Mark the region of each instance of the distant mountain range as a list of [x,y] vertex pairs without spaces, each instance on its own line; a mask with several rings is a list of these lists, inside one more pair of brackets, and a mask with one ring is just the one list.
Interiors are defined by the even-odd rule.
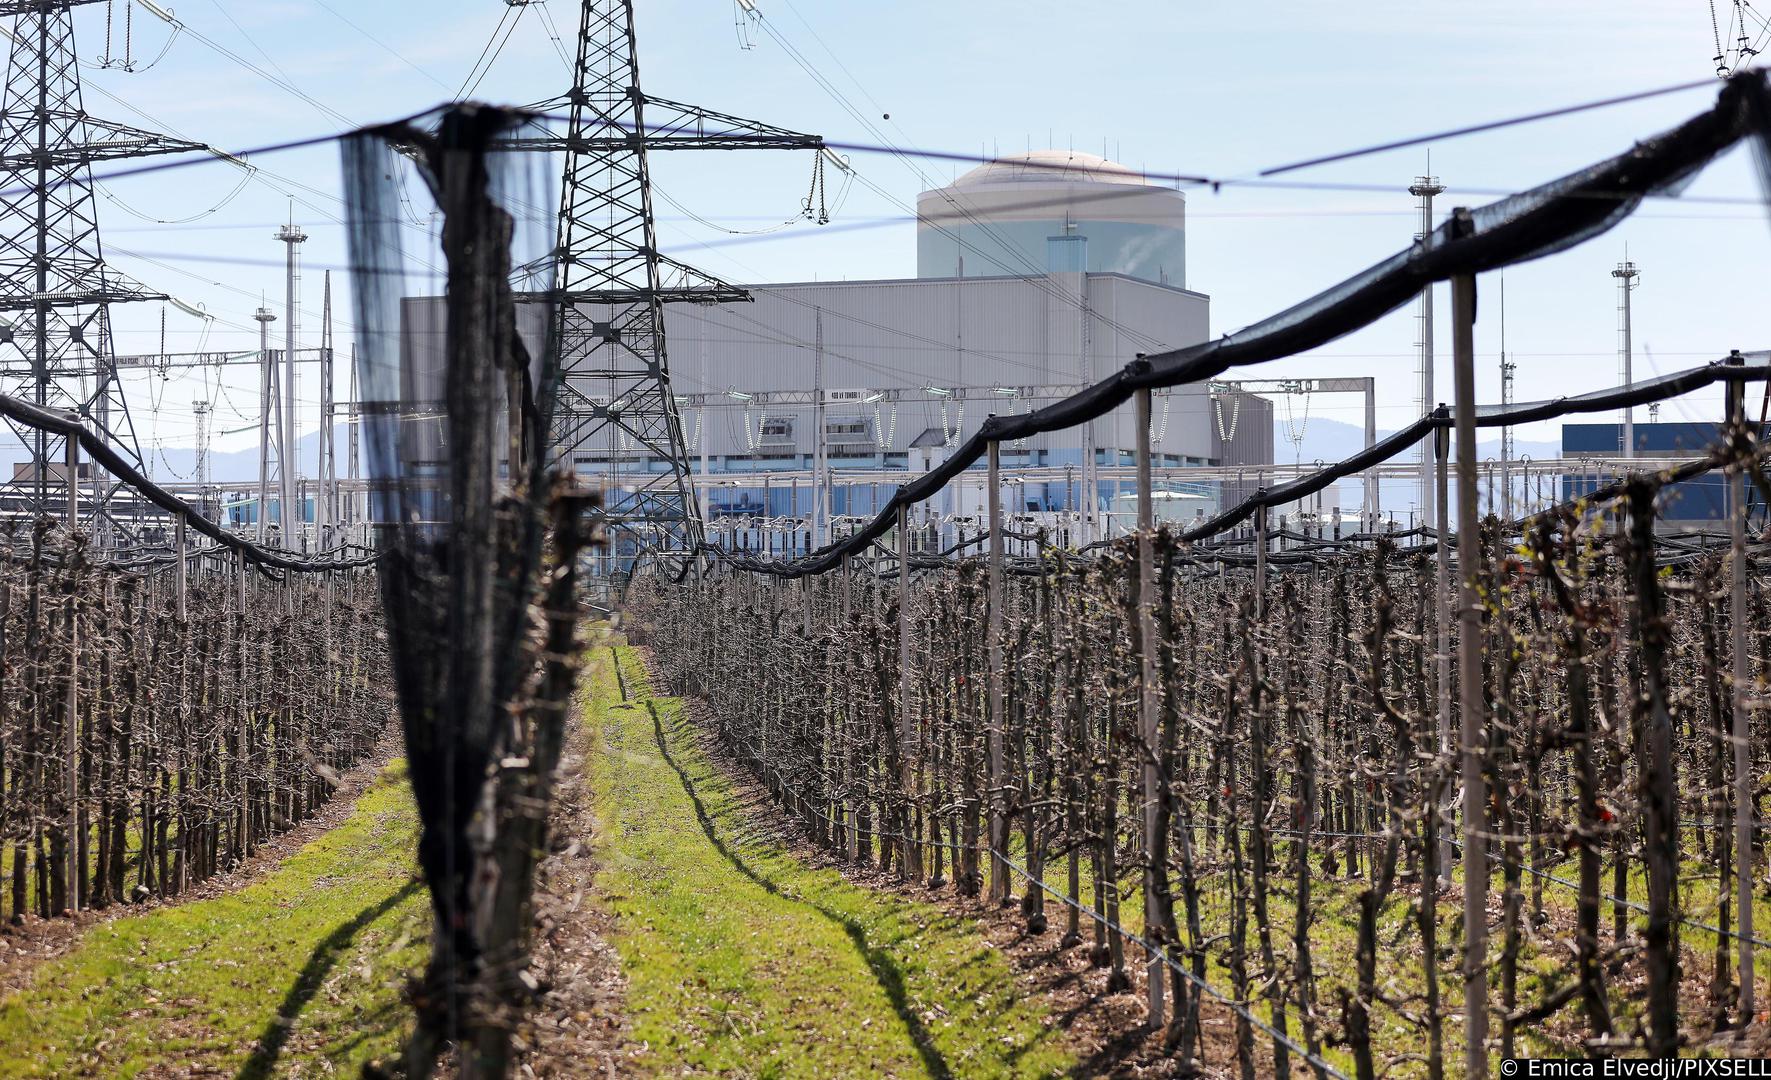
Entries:
[[[168,483],[194,482],[196,478],[196,448],[171,446],[155,447],[144,439],[141,444],[142,455],[153,479]],[[210,467],[212,481],[221,484],[256,482],[258,474],[258,451],[256,445],[242,450],[211,453]],[[300,475],[313,476],[318,470],[320,432],[314,431],[297,440],[296,453]],[[11,464],[28,460],[29,452],[8,430],[0,429],[0,458],[7,462],[6,475],[11,476]],[[338,473],[345,475],[344,459],[348,444],[348,425],[336,425],[335,443],[340,459]]]

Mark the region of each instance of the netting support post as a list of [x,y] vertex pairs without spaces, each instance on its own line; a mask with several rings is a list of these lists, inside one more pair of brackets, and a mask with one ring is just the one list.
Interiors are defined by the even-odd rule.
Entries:
[[[1160,740],[1161,700],[1156,623],[1156,588],[1154,568],[1154,513],[1151,440],[1152,391],[1145,387],[1136,391],[1136,471],[1139,622],[1141,663],[1140,730],[1144,816],[1144,913],[1146,934],[1159,948],[1163,947],[1160,891],[1167,862],[1161,819]],[[1147,960],[1147,1028],[1159,1029],[1165,1021],[1164,967],[1161,956],[1153,951]]]
[[988,445],[987,483],[989,623],[988,627],[989,695],[989,718],[987,728],[989,838],[991,872],[988,900],[999,905],[1009,898],[1008,868],[1006,863],[1007,821],[1003,805],[1003,731],[1005,704],[1004,637],[1005,612],[1003,519],[1001,501],[1000,444],[992,440]]
[[187,554],[187,523],[183,515],[179,515],[176,522],[175,532],[177,607],[177,617],[181,624],[187,620],[188,581]]
[[[1257,619],[1264,618],[1267,581],[1267,561],[1270,544],[1269,508],[1264,505],[1256,507],[1254,521],[1255,535],[1254,613]],[[1264,488],[1260,494],[1264,497],[1266,493]]]
[[912,881],[920,878],[921,857],[913,820],[915,785],[914,755],[916,747],[916,728],[912,684],[910,594],[910,516],[908,504],[900,506],[898,513],[898,553],[899,703],[899,753],[902,791],[905,800],[903,849],[904,855],[903,868]]
[[[79,910],[79,885],[81,874],[79,854],[78,723],[78,689],[80,666],[78,622],[78,596],[72,596],[69,602],[69,663],[65,707],[64,756],[64,782],[67,801],[65,826],[66,832],[66,909],[70,914]],[[65,460],[67,495],[67,525],[70,567],[73,563],[75,537],[78,529],[80,452],[78,438],[70,434],[65,440]]]
[[[1453,666],[1451,628],[1453,616],[1449,571],[1450,545],[1448,482],[1448,451],[1451,432],[1441,425],[1433,435],[1437,460],[1436,477],[1437,494],[1434,525],[1437,536],[1435,559],[1436,693],[1438,753],[1443,761],[1452,755],[1451,723]],[[1446,831],[1449,817],[1442,802],[1435,830],[1440,839],[1439,867],[1442,882],[1449,887],[1455,858],[1454,846]],[[1443,794],[1449,799],[1449,788]]]
[[[1732,725],[1734,759],[1735,842],[1738,936],[1739,1019],[1743,1030],[1754,1019],[1754,913],[1752,847],[1754,832],[1754,811],[1749,713],[1746,699],[1751,688],[1747,648],[1746,530],[1743,468],[1732,464],[1726,471],[1731,544],[1730,621],[1733,676]],[[1729,421],[1735,437],[1744,431],[1744,382],[1734,378],[1728,382]]]
[[1473,274],[1460,274],[1452,279],[1453,336],[1457,466],[1459,609],[1458,665],[1465,858],[1464,889],[1464,981],[1466,1040],[1465,1076],[1471,1080],[1483,1080],[1487,1075],[1487,870],[1485,843],[1486,783],[1482,768],[1485,733],[1483,674],[1480,652],[1483,637],[1481,600],[1477,588],[1480,563],[1474,351],[1473,333],[1476,311],[1476,283]]

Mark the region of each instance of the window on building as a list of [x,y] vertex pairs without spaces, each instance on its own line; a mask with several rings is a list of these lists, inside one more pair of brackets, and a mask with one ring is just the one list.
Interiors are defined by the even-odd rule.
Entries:
[[792,417],[766,416],[761,421],[759,427],[759,444],[791,444],[794,439],[794,421]]
[[826,441],[835,453],[843,453],[845,449],[849,455],[870,454],[875,450],[875,444],[869,421],[859,417],[836,417],[826,419],[825,424]]

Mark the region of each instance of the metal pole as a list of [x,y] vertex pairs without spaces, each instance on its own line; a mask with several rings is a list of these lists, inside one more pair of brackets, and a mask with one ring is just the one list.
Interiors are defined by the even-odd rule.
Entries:
[[[1378,528],[1379,506],[1380,499],[1378,469],[1375,465],[1366,471],[1364,479],[1364,515],[1367,531],[1374,531]],[[1377,438],[1377,424],[1375,378],[1365,378],[1364,383],[1365,415],[1365,445],[1367,449],[1375,445]]]
[[[330,270],[325,275],[322,333],[323,337],[320,359],[320,382],[321,422],[315,520],[315,543],[323,549],[331,547],[330,529],[333,518],[333,503],[336,487],[333,382],[333,350]],[[512,461],[510,468],[513,481],[518,467]]]
[[[1160,834],[1160,747],[1161,692],[1158,683],[1158,648],[1156,641],[1156,588],[1154,568],[1154,509],[1151,452],[1151,391],[1145,387],[1136,392],[1136,472],[1138,527],[1139,612],[1141,655],[1141,740],[1144,744],[1142,772],[1145,846],[1144,895],[1146,933],[1162,944],[1155,936],[1160,925],[1158,898],[1163,876],[1168,873],[1165,840]],[[1147,960],[1147,1026],[1152,1030],[1161,1026],[1165,1018],[1164,968],[1160,956],[1153,952]]]
[[[66,699],[64,743],[64,778],[67,803],[65,824],[66,854],[66,911],[73,912],[79,909],[78,890],[81,874],[79,854],[78,721],[78,686],[80,669],[78,623],[78,597],[70,597],[68,630],[70,657]],[[72,564],[72,546],[78,526],[79,502],[78,478],[80,455],[78,436],[71,435],[65,439],[65,460],[67,492],[67,528]],[[22,857],[22,852],[15,852],[15,857]]]
[[[1634,286],[1633,282],[1639,273],[1634,263],[1626,260],[1618,265],[1612,272],[1612,276],[1619,280],[1620,294],[1620,348],[1623,386],[1627,390],[1633,386],[1633,351],[1631,313],[1631,296]],[[1626,406],[1623,412],[1622,431],[1622,456],[1632,459],[1635,455],[1635,444],[1633,434],[1633,407]]]
[[701,485],[700,494],[702,517],[704,523],[711,520],[711,491],[710,466],[708,446],[711,436],[706,424],[705,406],[697,410],[697,431],[699,446],[699,468]]
[[[1435,529],[1437,536],[1435,559],[1436,690],[1438,752],[1443,757],[1452,753],[1451,721],[1452,697],[1452,634],[1453,611],[1449,570],[1449,544],[1448,451],[1451,432],[1440,426],[1433,435],[1436,454],[1436,516]],[[1455,846],[1443,829],[1444,818],[1441,806],[1442,819],[1435,824],[1441,838],[1439,861],[1441,880],[1450,885]]]
[[1009,894],[1008,869],[1004,858],[1007,841],[1007,822],[1002,803],[1003,761],[1003,716],[1005,704],[1004,669],[1004,553],[1000,491],[1000,447],[996,441],[988,443],[987,485],[988,489],[988,562],[989,616],[988,639],[989,681],[989,721],[987,727],[989,842],[991,850],[991,875],[989,899],[998,904],[1005,902]]
[[262,546],[266,542],[269,511],[269,470],[271,427],[273,408],[273,384],[275,380],[275,362],[268,345],[269,324],[277,318],[266,307],[261,306],[253,316],[260,325],[261,382],[259,440],[259,476],[256,533],[257,542]]
[[[348,425],[347,438],[347,478],[354,482],[359,476],[359,443],[360,413],[358,406],[358,381],[356,347],[354,342],[351,351],[350,398],[350,413],[352,422]],[[361,502],[360,515],[354,506],[347,514],[354,522],[361,521],[366,523],[368,515],[368,495],[365,490],[360,496]]]
[[1475,321],[1476,291],[1474,275],[1464,274],[1452,278],[1453,333],[1458,485],[1459,631],[1458,652],[1465,857],[1464,891],[1466,1063],[1464,1075],[1472,1080],[1482,1080],[1487,1076],[1486,899],[1488,880],[1485,843],[1486,785],[1482,770],[1485,724],[1481,659],[1482,609],[1476,583],[1480,560],[1473,326]]
[[[1732,721],[1734,760],[1736,873],[1738,934],[1739,1015],[1744,1026],[1755,1017],[1754,996],[1755,987],[1752,843],[1755,830],[1749,715],[1746,701],[1750,686],[1747,652],[1746,527],[1742,470],[1731,465],[1726,473],[1731,535],[1731,576],[1730,613],[1733,678]],[[1732,379],[1728,385],[1730,422],[1737,432],[1744,426],[1744,382]]]
[[[1435,360],[1433,287],[1430,283],[1422,292],[1419,319],[1420,328],[1419,381],[1423,414],[1430,412],[1437,406],[1435,391]],[[1427,250],[1433,246],[1433,197],[1446,190],[1437,177],[1418,176],[1408,190],[1410,194],[1420,198],[1421,213],[1420,234],[1422,249]],[[1420,452],[1419,495],[1423,523],[1432,520],[1435,482],[1432,451],[1424,440]]]
[[[296,446],[296,382],[298,278],[297,264],[298,248],[308,237],[296,227],[290,224],[280,230],[277,238],[287,244],[286,277],[286,309],[284,377],[281,389],[281,422],[282,428],[279,494],[280,498],[279,517],[283,545],[293,550],[297,548],[297,535],[302,529],[304,515],[295,504],[294,482],[298,469],[298,452]],[[299,547],[305,551],[305,538]]]
[[827,535],[829,519],[827,496],[829,486],[827,437],[824,378],[824,366],[825,362],[822,311],[821,307],[815,309],[814,387],[814,473],[811,510],[812,530],[815,544],[821,547],[829,540]]
[[[1501,520],[1511,522],[1513,518],[1511,463],[1513,455],[1513,428],[1510,423],[1502,427],[1500,466],[1501,499],[1500,506]],[[1505,292],[1503,275],[1500,279],[1500,330],[1501,350],[1500,363],[1501,385],[1501,401],[1503,408],[1513,403],[1514,376],[1517,365],[1507,359],[1505,327]]]

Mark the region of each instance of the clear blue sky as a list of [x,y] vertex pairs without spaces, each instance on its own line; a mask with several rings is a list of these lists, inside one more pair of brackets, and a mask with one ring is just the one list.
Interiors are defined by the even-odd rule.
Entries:
[[[967,152],[1071,145],[1156,171],[1236,177],[1293,159],[1708,76],[1714,51],[1706,4],[1659,0],[1301,3],[1009,0],[852,2],[756,0],[771,28],[901,145]],[[1616,381],[1615,285],[1608,272],[1626,251],[1643,269],[1636,301],[1639,374],[1771,345],[1764,295],[1771,278],[1771,247],[1764,208],[1655,201],[1623,227],[1585,247],[1506,274],[1507,348],[1516,356],[1521,400],[1588,389]],[[358,124],[395,117],[438,103],[460,87],[506,9],[502,0],[254,0],[182,0],[175,12],[190,27]],[[1213,333],[1232,330],[1301,299],[1408,243],[1416,225],[1408,180],[1426,167],[1427,150],[1415,148],[1305,172],[1300,180],[1390,185],[1392,194],[1230,188],[1189,194],[1189,286],[1211,295]],[[743,49],[733,0],[640,0],[642,69],[648,91],[854,143],[874,139],[767,31],[753,28]],[[207,306],[224,320],[207,339],[212,347],[254,346],[250,313],[261,290],[280,307],[282,246],[270,235],[291,209],[276,180],[251,183],[220,211],[184,227],[144,223],[108,200],[100,208],[113,263],[153,286]],[[924,181],[891,157],[855,154],[855,166],[896,201],[856,187],[836,221],[882,225],[839,232],[804,223],[765,238],[731,237],[658,200],[662,242],[668,252],[736,282],[914,275],[914,227],[902,217]],[[130,74],[87,66],[86,79],[194,140],[245,148],[339,129],[341,120],[184,35],[153,69]],[[1708,106],[1715,87],[1432,146],[1431,167],[1448,185],[1440,209],[1489,201],[1469,189],[1524,188],[1611,154]],[[712,223],[744,231],[793,217],[808,184],[808,154],[656,155],[659,189]],[[1403,312],[1307,357],[1267,366],[1257,374],[1377,374],[1385,428],[1414,415],[1413,312]],[[476,92],[484,100],[524,103],[563,92],[570,78],[539,11],[528,12]],[[238,173],[209,166],[106,185],[108,194],[152,218],[179,219],[207,210],[233,191]],[[189,445],[195,381],[131,378],[142,442]],[[306,295],[317,316],[320,267],[345,263],[339,203],[303,189],[293,215],[310,233]],[[325,148],[263,158],[266,169],[325,193],[338,192],[336,151]],[[1746,151],[1736,151],[1698,180],[1688,194],[1759,198]],[[1499,280],[1483,279],[1481,393],[1498,399]],[[121,351],[158,348],[158,309],[119,314]],[[244,371],[217,410],[219,431],[252,422]],[[103,52],[103,4],[77,14],[82,57]],[[166,27],[138,8],[136,53],[151,58],[166,40]],[[579,9],[566,0],[547,5],[569,52]],[[195,348],[199,324],[174,312],[168,322],[172,347]],[[1667,411],[1667,419],[1712,414],[1719,396],[1711,391]],[[88,111],[136,123],[147,121],[89,89]],[[1316,402],[1315,413],[1354,421],[1356,402]],[[927,176],[942,183],[965,166],[923,163]],[[251,441],[245,434],[216,440],[219,449]]]

